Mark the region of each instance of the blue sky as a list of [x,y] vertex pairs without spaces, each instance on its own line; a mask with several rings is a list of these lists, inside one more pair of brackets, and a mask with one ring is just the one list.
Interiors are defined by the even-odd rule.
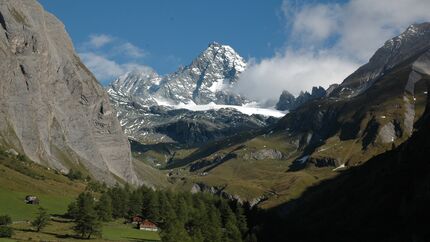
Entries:
[[374,52],[388,40],[405,30],[410,24],[430,21],[430,0],[424,0],[271,0],[39,0],[45,8],[63,21],[82,60],[103,84],[130,70],[153,71],[164,74],[174,71],[181,65],[187,65],[212,41],[230,45],[248,61],[248,67],[238,80],[237,89],[243,94],[256,99],[276,98],[284,89],[296,94],[303,90],[309,90],[314,86],[328,87],[331,83],[339,83],[361,65],[367,62]]
[[[78,51],[84,51],[83,47],[91,35],[106,35],[116,39],[115,44],[130,43],[142,50],[143,54],[132,61],[150,66],[161,74],[171,72],[177,69],[179,65],[186,65],[202,51],[210,42],[215,41],[233,46],[244,58],[254,57],[259,58],[273,56],[277,48],[282,47],[286,36],[285,26],[281,9],[282,0],[251,1],[247,0],[189,0],[183,1],[149,0],[142,1],[134,0],[60,0],[39,0],[43,6],[63,21]],[[126,56],[120,55],[110,57],[119,63],[124,63],[131,60]],[[100,49],[106,52],[107,45]]]

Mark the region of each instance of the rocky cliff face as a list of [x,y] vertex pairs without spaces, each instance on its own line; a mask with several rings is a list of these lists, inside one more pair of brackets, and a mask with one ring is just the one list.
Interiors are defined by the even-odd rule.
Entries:
[[129,145],[123,133],[106,93],[88,69],[84,66],[75,52],[62,23],[52,15],[48,13],[34,0],[2,0],[0,4],[0,85],[0,142],[2,146],[11,147],[24,154],[34,161],[65,172],[70,168],[84,166],[95,178],[113,184],[116,176],[130,183],[138,183],[137,178],[133,170]]

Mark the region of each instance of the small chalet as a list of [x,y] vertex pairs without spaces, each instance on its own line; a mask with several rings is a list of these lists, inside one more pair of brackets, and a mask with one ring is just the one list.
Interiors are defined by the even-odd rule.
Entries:
[[138,224],[142,223],[145,219],[141,216],[140,215],[136,215],[131,218],[131,223],[134,224]]
[[149,220],[145,219],[144,221],[138,224],[138,228],[141,230],[157,232],[159,230],[156,224],[152,222]]
[[39,203],[39,199],[35,196],[31,195],[27,195],[25,198],[26,205],[27,204],[38,205]]

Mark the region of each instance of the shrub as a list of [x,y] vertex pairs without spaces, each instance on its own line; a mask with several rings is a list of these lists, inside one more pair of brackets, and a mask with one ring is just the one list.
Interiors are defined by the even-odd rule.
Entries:
[[9,238],[12,237],[13,233],[13,232],[12,228],[4,226],[0,226],[0,238],[7,238],[5,237]]
[[66,176],[71,180],[83,180],[83,175],[81,171],[77,170],[70,169],[69,173]]
[[8,215],[1,215],[0,218],[0,226],[3,226],[8,225],[12,223],[12,220],[10,216]]

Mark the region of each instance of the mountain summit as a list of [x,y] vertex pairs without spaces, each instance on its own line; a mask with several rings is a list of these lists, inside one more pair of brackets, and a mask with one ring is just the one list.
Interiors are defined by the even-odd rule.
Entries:
[[370,87],[380,78],[398,64],[423,53],[430,48],[430,23],[412,24],[401,34],[385,42],[385,44],[380,48],[376,52],[371,58],[368,63],[364,65],[344,80],[344,81],[332,94],[332,96],[354,96],[363,93],[366,89]]
[[212,102],[218,104],[240,105],[245,103],[245,99],[231,92],[231,87],[238,79],[238,75],[245,70],[246,64],[244,60],[234,49],[227,45],[222,45],[213,41],[190,65],[180,68],[175,72],[165,76],[160,76],[156,73],[151,71],[147,72],[131,72],[124,75],[112,82],[108,89],[108,93],[112,96],[117,97],[127,97],[132,99],[142,105],[154,105],[187,103],[204,104],[208,104]]

